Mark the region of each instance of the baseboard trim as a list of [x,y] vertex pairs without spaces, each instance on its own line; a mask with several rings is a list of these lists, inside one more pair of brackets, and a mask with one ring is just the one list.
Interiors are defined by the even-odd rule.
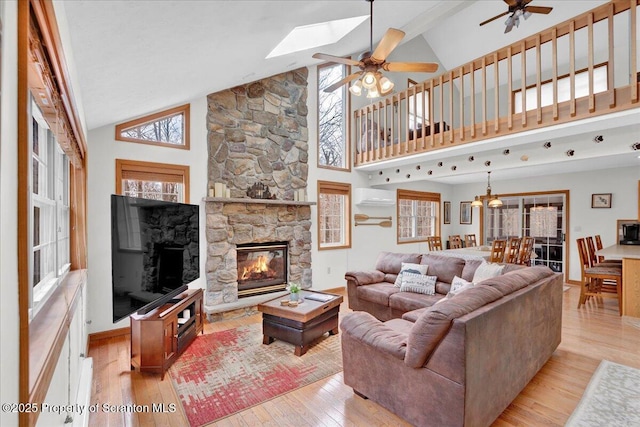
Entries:
[[571,285],[574,285],[579,286],[580,285],[580,281],[572,280],[568,280],[570,281],[564,282]]
[[[318,290],[320,292],[335,293],[342,294],[346,292],[346,287],[344,286],[340,286],[342,287],[337,287],[328,289]],[[313,290],[315,289],[310,289]]]
[[100,332],[89,335],[89,343],[92,343],[98,340],[106,339],[130,334],[130,327],[124,327],[122,328],[105,331]]

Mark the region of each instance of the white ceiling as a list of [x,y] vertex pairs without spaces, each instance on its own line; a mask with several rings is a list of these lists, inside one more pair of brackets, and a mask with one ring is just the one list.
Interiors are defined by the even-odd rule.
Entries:
[[[357,54],[369,48],[369,19],[335,44],[265,60],[266,55],[296,26],[363,15],[369,13],[369,3],[363,0],[341,1],[221,1],[187,0],[177,1],[57,0],[56,11],[65,14],[72,53],[72,58],[79,85],[76,95],[80,96],[88,129],[124,121],[221,90],[293,69],[320,63],[310,57],[316,51],[338,55]],[[388,27],[400,28],[407,33],[404,41],[423,36],[445,69],[457,66],[606,2],[601,0],[581,1],[534,0],[536,5],[554,7],[550,15],[535,15],[508,34],[504,34],[503,18],[479,28],[478,23],[506,10],[506,4],[500,0],[460,1],[417,1],[377,0],[374,4],[374,46]],[[513,162],[504,166],[505,170],[523,166]],[[627,130],[637,138],[640,128]],[[457,181],[453,173],[450,183]]]

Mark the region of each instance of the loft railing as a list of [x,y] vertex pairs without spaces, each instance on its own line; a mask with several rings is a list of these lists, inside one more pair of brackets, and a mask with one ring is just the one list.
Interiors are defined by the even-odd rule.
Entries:
[[356,141],[354,157],[355,167],[496,137],[638,107],[638,35],[637,16],[639,0],[615,0],[588,12],[428,80],[424,81],[355,111],[352,132],[352,141]]

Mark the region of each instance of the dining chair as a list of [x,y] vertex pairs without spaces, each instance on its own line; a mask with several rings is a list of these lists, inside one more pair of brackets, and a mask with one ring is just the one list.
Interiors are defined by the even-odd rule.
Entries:
[[473,247],[477,246],[476,235],[474,234],[465,234],[465,247]]
[[[622,313],[622,302],[621,298],[622,288],[622,272],[620,268],[605,266],[591,266],[589,257],[587,244],[584,238],[580,238],[576,240],[581,264],[581,291],[578,306],[584,305],[590,297],[618,297],[618,303],[620,316]],[[615,282],[616,290],[615,294],[602,292],[602,284],[604,280],[609,280]]]
[[533,237],[523,236],[521,241],[517,259],[516,264],[529,266],[535,240]]
[[442,249],[442,244],[441,237],[439,236],[432,236],[428,237],[427,242],[429,247],[429,251],[441,251]]
[[460,235],[450,235],[449,238],[449,249],[461,249],[462,247],[462,241]]
[[495,263],[496,262],[503,262],[505,254],[506,247],[507,241],[505,240],[497,239],[494,240],[492,245],[491,254],[489,262]]
[[[587,236],[585,240],[587,248],[587,252],[590,263],[590,267],[608,267],[621,269],[622,265],[621,261],[619,262],[607,260],[604,260],[604,257],[600,257],[596,255],[596,247],[594,243],[594,238],[591,236]],[[607,292],[613,293],[617,293],[616,285],[615,281],[607,280],[603,280],[602,285],[602,291]]]
[[506,250],[505,255],[505,263],[515,264],[518,260],[519,250],[522,238],[510,238],[508,241]]
[[[599,235],[595,235],[594,238],[595,238],[595,242],[596,250],[600,250],[604,248],[602,243],[601,236]],[[614,263],[622,264],[622,260],[606,260],[604,256],[598,256],[598,262],[601,263],[603,262]]]

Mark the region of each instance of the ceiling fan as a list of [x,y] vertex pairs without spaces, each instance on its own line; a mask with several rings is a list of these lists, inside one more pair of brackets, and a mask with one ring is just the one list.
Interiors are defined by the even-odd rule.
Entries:
[[510,32],[514,26],[518,27],[520,23],[520,17],[522,16],[525,20],[534,13],[541,14],[547,14],[551,12],[553,8],[551,7],[535,6],[527,6],[533,0],[503,0],[508,6],[508,11],[502,13],[479,24],[481,26],[491,22],[504,16],[510,14],[508,18],[505,22],[506,27],[504,33]]
[[314,54],[312,58],[325,60],[330,62],[360,67],[360,71],[354,73],[325,88],[324,92],[329,93],[350,82],[356,80],[349,89],[352,94],[359,96],[362,92],[363,88],[367,89],[367,98],[373,98],[390,93],[394,86],[393,82],[383,75],[381,70],[393,72],[434,72],[439,68],[437,63],[397,62],[386,62],[386,58],[397,46],[406,34],[402,31],[394,28],[389,28],[380,41],[375,50],[373,50],[373,0],[365,0],[370,2],[370,50],[361,54],[357,60],[319,53]]

